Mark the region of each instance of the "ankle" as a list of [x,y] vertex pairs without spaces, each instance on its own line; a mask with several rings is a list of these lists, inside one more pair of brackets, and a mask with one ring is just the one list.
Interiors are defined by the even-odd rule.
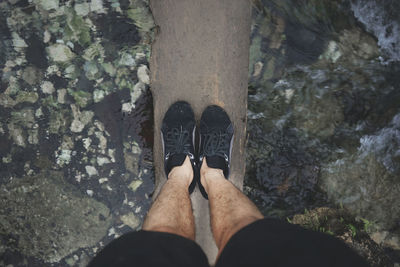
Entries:
[[169,174],[168,175],[168,180],[174,181],[175,180],[179,181],[187,185],[188,188],[191,183],[194,175],[192,165],[191,165],[189,157],[186,157],[184,163],[180,166],[173,167]]
[[205,158],[202,165],[202,166],[200,170],[200,181],[207,193],[210,191],[208,189],[210,184],[211,183],[220,179],[226,180],[225,179],[222,169],[212,168],[208,167]]

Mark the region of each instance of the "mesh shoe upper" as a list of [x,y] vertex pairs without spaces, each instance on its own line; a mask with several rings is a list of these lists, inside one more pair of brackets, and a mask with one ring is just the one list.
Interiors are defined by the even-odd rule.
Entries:
[[[194,155],[194,142],[195,120],[193,111],[188,103],[183,101],[179,101],[170,106],[163,119],[161,130],[161,135],[164,153],[164,166],[167,177],[173,167],[182,165],[186,157],[189,156],[195,174],[195,167],[196,165]],[[193,181],[189,188],[191,193],[193,190],[195,185],[194,180]]]
[[[205,156],[206,157],[208,167],[222,169],[226,178],[229,176],[231,152],[234,131],[232,123],[227,114],[221,107],[213,105],[206,108],[203,113],[200,122],[200,126],[199,130],[200,134],[199,157],[200,167],[202,163]],[[205,197],[207,198],[205,191],[200,182],[199,184],[200,189]]]

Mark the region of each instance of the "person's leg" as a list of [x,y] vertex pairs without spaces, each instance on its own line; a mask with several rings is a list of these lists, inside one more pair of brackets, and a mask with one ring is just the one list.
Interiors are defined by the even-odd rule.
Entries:
[[168,179],[149,211],[142,227],[141,231],[128,233],[111,242],[90,262],[89,267],[105,267],[114,266],[118,267],[139,266],[146,266],[151,267],[162,266],[187,267],[185,266],[202,267],[208,267],[208,261],[206,256],[198,244],[193,241],[195,236],[194,221],[188,187],[193,179],[193,169],[188,156],[182,165],[173,167],[168,175]]
[[195,231],[194,220],[191,203],[189,195],[188,188],[193,179],[193,169],[188,157],[187,156],[182,166],[176,166],[169,173],[167,182],[164,185],[160,193],[152,205],[143,224],[142,229],[149,231],[154,231],[172,233],[194,240],[195,236]]
[[199,267],[209,267],[207,257],[198,244],[193,241],[195,235],[193,214],[189,195],[193,190],[196,183],[193,178],[195,170],[193,136],[195,125],[194,114],[188,103],[180,101],[173,104],[166,113],[161,128],[165,168],[165,172],[168,178],[150,209],[140,231],[125,234],[107,245],[91,262],[88,266],[116,266],[120,267],[131,266],[165,266],[184,267],[188,266]]
[[224,176],[223,169],[209,168],[205,158],[201,168],[201,183],[208,194],[211,218],[211,225],[214,237],[215,240],[220,253],[230,239],[238,230],[255,221],[263,218],[263,216],[254,204],[239,190],[228,180]]

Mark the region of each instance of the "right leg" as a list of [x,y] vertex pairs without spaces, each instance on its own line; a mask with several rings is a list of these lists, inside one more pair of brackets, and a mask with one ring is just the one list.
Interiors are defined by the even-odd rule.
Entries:
[[218,260],[216,266],[220,267],[225,266],[231,267],[238,266],[328,266],[352,267],[359,266],[365,267],[369,265],[364,260],[341,241],[328,235],[304,229],[298,226],[274,219],[264,219],[261,213],[251,201],[230,182],[224,176],[222,170],[208,167],[205,160],[201,168],[201,182],[208,194],[210,205],[212,230],[219,250]]
[[227,113],[220,106],[211,105],[204,110],[200,120],[200,143],[199,147],[200,179],[199,188],[204,197],[209,199],[211,224],[213,235],[220,253],[230,238],[239,230],[245,226],[255,221],[263,218],[263,216],[252,202],[234,186],[231,182],[225,178],[229,176],[230,168],[230,161],[234,127]]
[[208,167],[206,159],[204,159],[201,169],[201,182],[208,195],[210,207],[211,219],[211,225],[214,237],[215,240],[220,253],[228,241],[237,231],[255,221],[263,218],[263,216],[254,204],[240,191],[229,181],[225,178],[222,170]]

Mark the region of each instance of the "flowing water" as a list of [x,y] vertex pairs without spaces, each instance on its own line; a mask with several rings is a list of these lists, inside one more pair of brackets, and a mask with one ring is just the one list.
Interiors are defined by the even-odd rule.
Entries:
[[283,218],[320,206],[344,206],[356,216],[373,222],[380,242],[391,249],[400,249],[400,80],[400,1],[355,0],[351,1],[254,1],[254,7],[250,56],[248,119],[247,171],[245,181],[245,191],[256,203],[265,215]]

